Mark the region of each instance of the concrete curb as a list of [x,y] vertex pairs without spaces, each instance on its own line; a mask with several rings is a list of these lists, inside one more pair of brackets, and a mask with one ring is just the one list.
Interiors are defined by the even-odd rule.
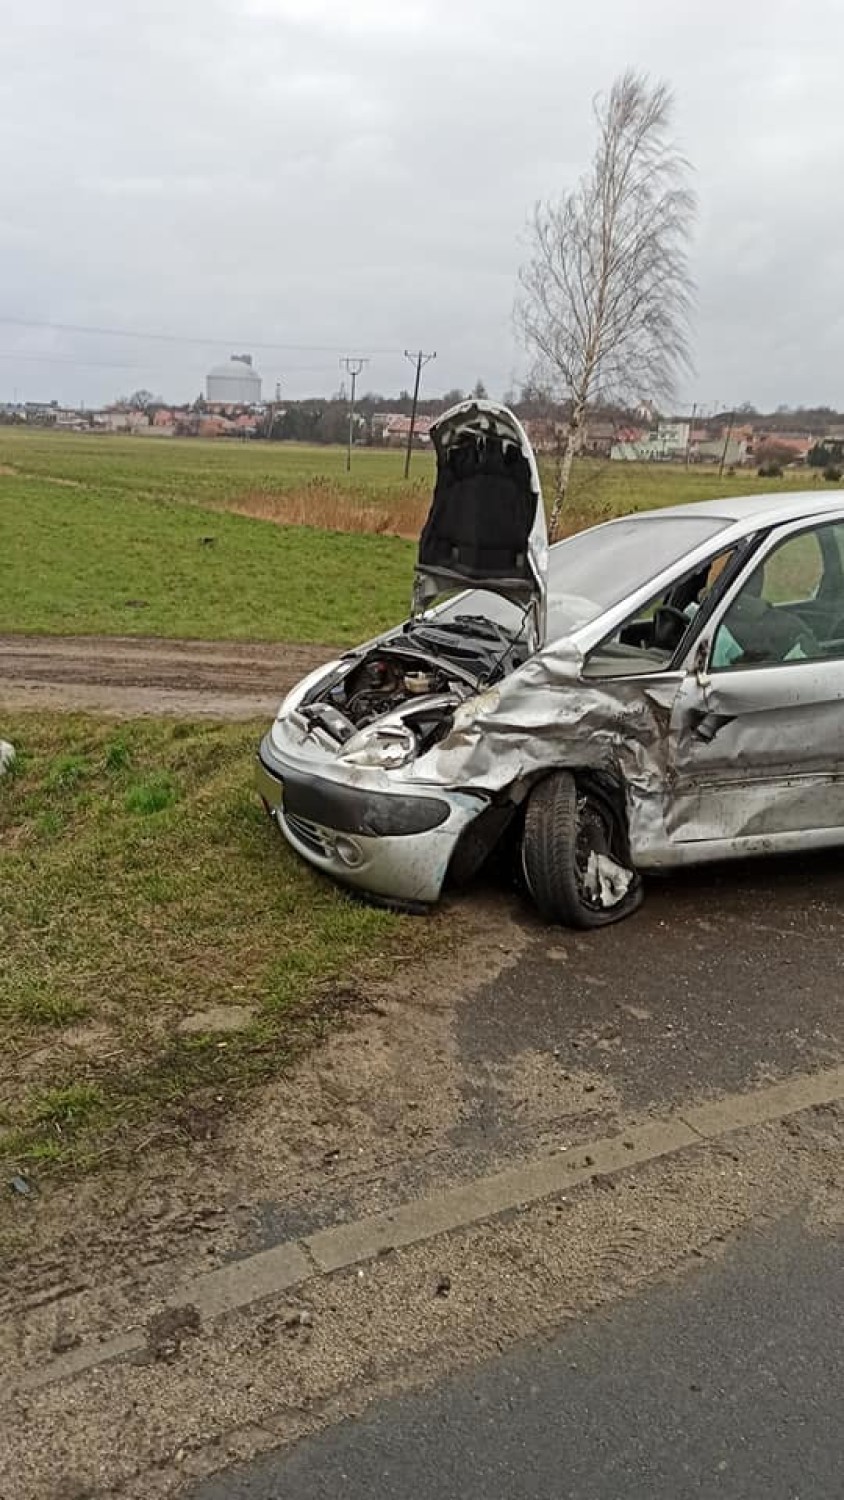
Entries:
[[[303,1284],[316,1277],[344,1270],[390,1251],[407,1247],[540,1202],[592,1179],[605,1176],[716,1140],[734,1131],[764,1125],[807,1109],[844,1099],[844,1069],[843,1065],[676,1112],[669,1119],[633,1126],[618,1135],[539,1158],[399,1206],[394,1209],[347,1224],[341,1224],[226,1265],[174,1288],[170,1307],[192,1306],[208,1321]],[[27,1372],[16,1385],[19,1391],[31,1391],[142,1351],[146,1345],[145,1331],[139,1326],[97,1344],[80,1346],[48,1364]]]

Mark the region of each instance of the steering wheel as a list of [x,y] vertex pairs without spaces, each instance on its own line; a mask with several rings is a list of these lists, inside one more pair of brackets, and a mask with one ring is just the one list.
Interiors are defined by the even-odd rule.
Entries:
[[688,629],[691,622],[688,616],[676,606],[663,604],[654,611],[654,644],[660,648],[672,650],[677,647]]

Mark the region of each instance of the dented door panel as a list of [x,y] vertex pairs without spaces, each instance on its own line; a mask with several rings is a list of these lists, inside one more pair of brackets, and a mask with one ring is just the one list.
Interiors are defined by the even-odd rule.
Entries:
[[671,842],[744,839],[815,830],[844,829],[844,661],[801,662],[784,664],[716,673],[706,682],[691,674],[682,685],[672,716],[669,756],[669,794],[666,805],[666,833]]

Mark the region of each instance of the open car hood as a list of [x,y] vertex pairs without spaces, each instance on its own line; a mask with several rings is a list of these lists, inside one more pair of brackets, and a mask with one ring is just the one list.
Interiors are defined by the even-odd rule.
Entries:
[[544,640],[548,543],[540,482],[534,453],[520,421],[505,407],[488,401],[470,400],[451,408],[430,429],[437,458],[437,475],[430,509],[420,539],[413,594],[413,615],[429,607],[439,596],[467,586],[501,594],[525,610],[530,619],[534,648]]

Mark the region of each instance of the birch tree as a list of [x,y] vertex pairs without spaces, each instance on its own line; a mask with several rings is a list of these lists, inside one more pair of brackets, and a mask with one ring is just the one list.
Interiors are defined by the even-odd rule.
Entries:
[[537,202],[530,223],[527,260],[521,269],[517,316],[523,337],[535,360],[537,377],[565,404],[567,414],[558,460],[549,530],[552,540],[558,532],[574,459],[581,446],[587,406],[594,401],[626,405],[638,400],[669,398],[680,369],[689,364],[688,332],[692,293],[688,248],[696,201],[688,186],[689,166],[671,141],[672,95],[665,83],[652,84],[645,76],[629,70],[592,103],[598,137],[591,165],[577,184],[558,198]]

